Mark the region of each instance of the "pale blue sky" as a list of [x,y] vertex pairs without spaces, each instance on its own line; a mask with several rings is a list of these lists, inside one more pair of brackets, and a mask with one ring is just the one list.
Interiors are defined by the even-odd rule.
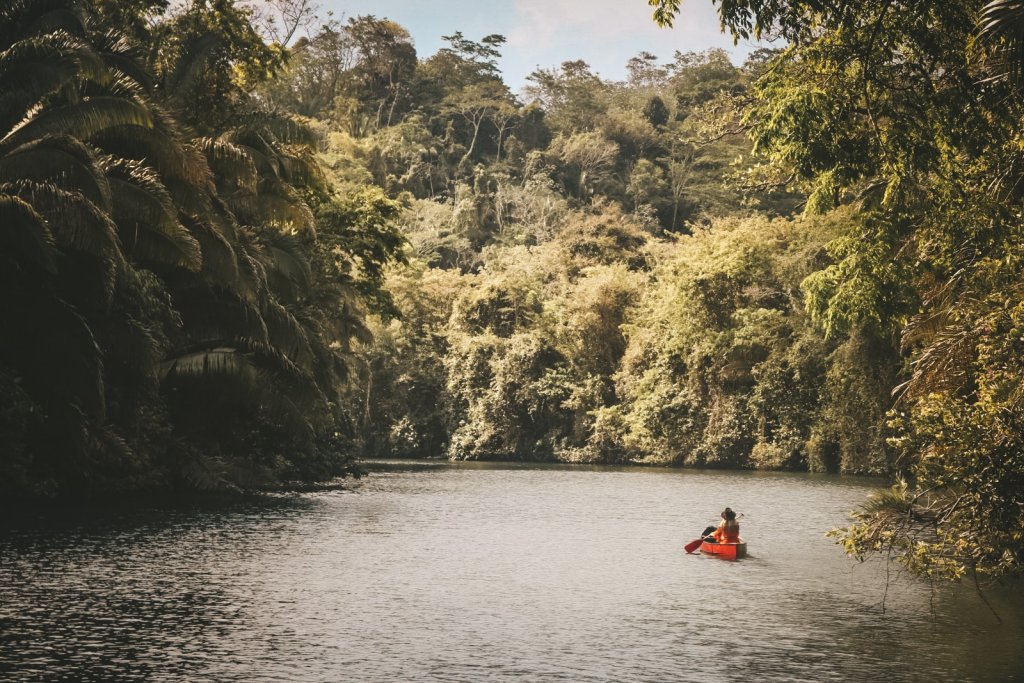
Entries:
[[500,33],[508,38],[500,66],[510,86],[517,91],[525,82],[526,76],[538,67],[549,68],[571,59],[583,59],[605,78],[616,80],[624,78],[627,59],[645,50],[668,62],[675,50],[688,51],[720,46],[729,51],[735,63],[741,63],[753,47],[748,44],[733,45],[731,37],[720,33],[716,11],[709,0],[684,0],[682,13],[673,29],[659,29],[651,19],[651,8],[642,0],[321,0],[323,11],[332,10],[335,17],[368,14],[392,20],[409,29],[421,58],[431,55],[444,44],[440,37],[461,30],[467,38],[475,40],[492,33]]

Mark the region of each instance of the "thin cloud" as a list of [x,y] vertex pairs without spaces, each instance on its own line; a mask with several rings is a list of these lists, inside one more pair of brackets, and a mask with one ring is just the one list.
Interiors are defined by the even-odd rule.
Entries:
[[515,10],[524,23],[509,33],[510,45],[531,45],[542,48],[550,48],[558,38],[585,36],[587,40],[602,41],[621,39],[624,33],[631,34],[649,32],[653,25],[645,6],[641,1],[625,2],[618,0],[515,0]]
[[516,79],[517,71],[531,71],[530,66],[552,67],[570,59],[583,59],[605,77],[615,79],[624,77],[626,60],[642,51],[652,52],[665,61],[669,61],[675,51],[703,50],[712,47],[726,48],[732,53],[746,54],[750,47],[734,48],[730,37],[722,34],[716,11],[710,3],[686,3],[674,29],[661,29],[653,22],[651,9],[644,0],[515,0],[516,25],[504,29],[508,39],[505,63],[506,73]]

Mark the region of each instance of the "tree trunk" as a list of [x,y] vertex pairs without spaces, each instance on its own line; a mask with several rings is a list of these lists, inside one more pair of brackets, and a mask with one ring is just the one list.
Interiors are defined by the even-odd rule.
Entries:
[[399,98],[400,88],[396,88],[392,95],[392,102],[388,114],[387,121],[387,125],[389,128],[392,124],[393,114]]
[[479,131],[483,121],[483,116],[479,120],[469,119],[473,126],[474,131],[470,146],[460,162],[460,165],[468,161],[475,147],[475,144],[477,140]]
[[373,380],[372,364],[368,360],[366,364],[367,378],[364,405],[363,428],[364,436],[368,429],[370,420],[371,399]]

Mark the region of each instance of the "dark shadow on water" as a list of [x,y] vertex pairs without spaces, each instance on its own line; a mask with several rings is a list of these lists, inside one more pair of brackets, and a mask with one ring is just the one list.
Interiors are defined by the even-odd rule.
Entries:
[[315,498],[299,493],[271,493],[238,495],[193,495],[176,498],[162,497],[152,500],[133,498],[92,503],[86,506],[68,503],[43,503],[39,502],[4,506],[0,518],[0,539],[15,531],[66,531],[76,529],[111,529],[124,530],[143,527],[159,527],[178,524],[185,520],[207,519],[225,521],[235,517],[260,517],[298,514],[313,508],[318,504]]

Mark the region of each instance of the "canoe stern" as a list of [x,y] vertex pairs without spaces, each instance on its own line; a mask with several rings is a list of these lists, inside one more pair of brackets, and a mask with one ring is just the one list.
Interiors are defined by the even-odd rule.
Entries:
[[703,542],[699,548],[702,553],[714,555],[727,559],[740,559],[746,556],[747,552],[747,545],[745,541],[741,541],[737,543],[715,543]]

